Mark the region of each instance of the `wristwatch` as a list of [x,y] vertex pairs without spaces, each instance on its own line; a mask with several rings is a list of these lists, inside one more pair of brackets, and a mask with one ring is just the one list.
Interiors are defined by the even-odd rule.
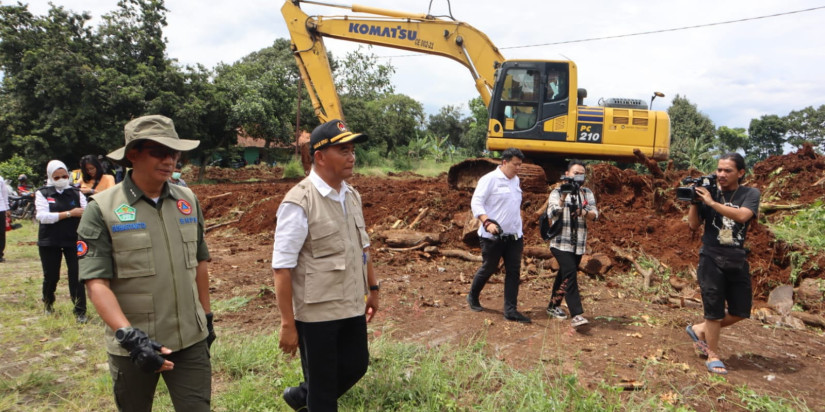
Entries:
[[122,343],[125,338],[133,329],[130,325],[126,327],[120,328],[116,330],[115,335],[115,339],[120,343]]
[[375,285],[373,285],[369,286],[369,290],[372,291],[378,291],[380,290],[380,286],[377,284]]

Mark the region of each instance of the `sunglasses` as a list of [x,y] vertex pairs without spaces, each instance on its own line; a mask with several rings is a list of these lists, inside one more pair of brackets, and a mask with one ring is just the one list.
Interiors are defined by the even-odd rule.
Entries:
[[164,159],[170,156],[175,159],[179,157],[181,152],[162,145],[152,145],[150,146],[143,146],[142,149],[147,151],[148,154],[153,157],[159,159]]

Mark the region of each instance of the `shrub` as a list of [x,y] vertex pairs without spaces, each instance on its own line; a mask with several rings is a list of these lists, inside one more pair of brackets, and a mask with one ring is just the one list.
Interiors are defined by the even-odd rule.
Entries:
[[301,178],[305,176],[303,166],[299,158],[294,157],[284,166],[283,173],[283,178]]
[[16,187],[17,177],[21,174],[25,174],[30,177],[30,182],[36,182],[37,180],[32,178],[33,173],[31,168],[24,159],[17,154],[14,154],[11,158],[3,162],[0,162],[0,175],[9,183],[11,187]]

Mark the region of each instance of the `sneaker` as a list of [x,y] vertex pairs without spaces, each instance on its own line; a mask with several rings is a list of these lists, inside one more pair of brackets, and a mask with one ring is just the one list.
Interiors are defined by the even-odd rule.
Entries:
[[470,309],[473,311],[477,312],[481,312],[484,308],[481,306],[478,298],[473,298],[471,294],[468,294],[466,299]]
[[589,323],[589,321],[585,318],[580,315],[576,315],[571,321],[571,326],[575,328]]
[[503,315],[506,320],[513,321],[521,323],[531,323],[531,319],[520,313],[516,311]]
[[76,315],[76,320],[78,324],[85,324],[88,322],[88,318],[87,315],[83,314],[78,314],[80,315]]
[[307,411],[307,406],[306,395],[300,387],[287,387],[284,391],[282,396],[284,400],[293,410],[298,411],[302,410]]
[[546,312],[549,316],[553,318],[562,320],[567,319],[567,315],[564,310],[560,307],[556,306],[557,307],[548,307],[546,311]]
[[45,303],[44,308],[44,314],[49,315],[53,314],[54,313],[53,304],[51,303]]

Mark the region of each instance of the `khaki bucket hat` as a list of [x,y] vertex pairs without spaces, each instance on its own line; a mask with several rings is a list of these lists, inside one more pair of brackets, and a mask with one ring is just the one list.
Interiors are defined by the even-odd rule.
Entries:
[[137,142],[141,140],[150,140],[179,151],[184,152],[194,149],[200,144],[200,140],[194,140],[180,139],[174,127],[173,121],[169,118],[161,115],[150,115],[134,119],[127,123],[124,128],[125,140],[124,146],[108,154],[107,157],[125,166],[130,167],[131,163],[125,156],[126,152]]

